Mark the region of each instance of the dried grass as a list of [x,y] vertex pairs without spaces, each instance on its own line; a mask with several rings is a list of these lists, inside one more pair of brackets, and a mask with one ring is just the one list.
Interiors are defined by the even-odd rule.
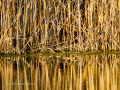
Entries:
[[[120,13],[119,14],[120,6],[120,1],[118,0],[110,0],[112,1],[104,0],[51,0],[0,0],[0,51],[6,53],[19,53],[17,54],[38,51],[44,51],[48,48],[54,49],[58,48],[62,50],[62,51],[66,51],[66,48],[68,48],[68,51],[84,51],[91,50],[89,51],[105,50],[103,51],[110,50],[119,50],[120,48],[120,42],[119,44],[120,36],[120,17],[119,19]],[[100,31],[103,31],[104,33],[99,35],[95,34]]]

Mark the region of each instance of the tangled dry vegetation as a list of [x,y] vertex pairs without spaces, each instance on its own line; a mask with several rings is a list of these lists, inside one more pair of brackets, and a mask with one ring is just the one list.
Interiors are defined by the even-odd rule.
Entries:
[[[120,36],[120,0],[0,0],[0,49],[1,53],[19,53],[17,54],[30,52],[51,51],[64,51],[93,51],[104,50],[102,51],[111,50],[119,50],[120,48],[120,42],[119,44]],[[101,31],[105,32],[97,35],[96,33]]]

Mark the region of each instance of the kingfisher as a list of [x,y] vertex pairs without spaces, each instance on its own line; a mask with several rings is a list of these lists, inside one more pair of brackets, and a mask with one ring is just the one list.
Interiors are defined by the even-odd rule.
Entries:
[[105,32],[102,31],[100,31],[95,34],[96,35],[101,35]]

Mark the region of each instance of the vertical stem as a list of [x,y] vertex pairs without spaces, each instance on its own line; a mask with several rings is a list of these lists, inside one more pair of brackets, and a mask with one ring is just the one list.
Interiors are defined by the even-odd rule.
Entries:
[[79,21],[78,19],[79,23],[79,27],[78,38],[78,47],[80,51],[81,49],[81,17],[80,4],[80,0],[78,0],[78,17]]
[[2,29],[6,30],[4,32],[4,44],[3,42],[4,50],[5,54],[6,52],[6,38],[7,34],[5,33],[7,33],[6,29],[7,31],[6,24],[6,20],[7,22],[6,17],[5,6],[6,8],[4,1],[3,3],[3,10],[2,8],[3,12],[3,21],[4,25],[3,26],[4,28]]
[[44,49],[46,47],[47,43],[47,25],[46,12],[46,1],[44,0],[44,16],[45,28],[45,37],[44,42],[45,40],[45,44]]
[[17,48],[17,53],[19,53],[19,10],[18,5],[19,7],[18,3],[18,0],[17,1],[17,35],[16,38],[17,46],[16,50]]

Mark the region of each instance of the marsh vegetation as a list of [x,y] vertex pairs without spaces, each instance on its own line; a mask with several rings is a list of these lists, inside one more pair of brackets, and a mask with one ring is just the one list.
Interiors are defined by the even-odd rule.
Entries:
[[[16,53],[18,54],[32,52],[47,52],[49,51],[54,52],[80,51],[96,51],[101,50],[103,51],[120,50],[120,26],[119,28],[120,22],[120,1],[118,0],[0,0],[0,52],[3,53]],[[103,32],[105,33],[95,34],[99,32]]]

